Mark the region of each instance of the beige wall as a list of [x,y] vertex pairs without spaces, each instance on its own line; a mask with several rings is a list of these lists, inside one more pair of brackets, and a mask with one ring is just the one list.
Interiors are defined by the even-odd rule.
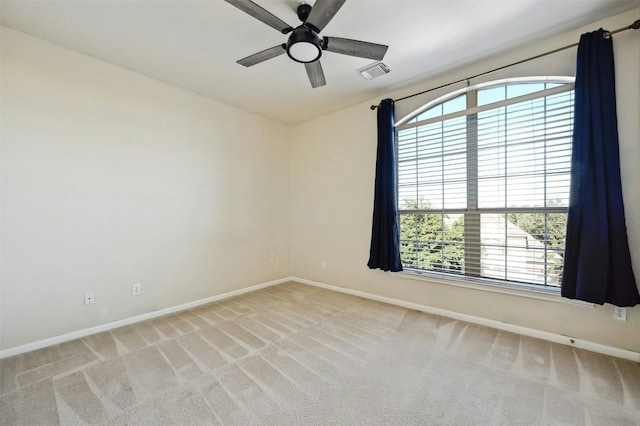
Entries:
[[[289,270],[289,127],[267,120],[5,28],[2,32],[1,222],[2,244],[0,303],[0,349],[5,349],[288,276]],[[96,305],[83,306],[84,292],[95,292]],[[143,295],[132,297],[132,283],[141,283]]]
[[[8,29],[2,29],[1,62],[1,191],[0,350],[14,347],[292,275],[352,289],[615,346],[640,352],[640,306],[629,310],[627,322],[613,321],[611,308],[563,301],[549,301],[457,287],[368,269],[376,141],[376,116],[368,107],[379,98],[291,128],[221,104]],[[615,36],[623,181],[630,241],[636,273],[640,277],[640,171],[640,53],[640,36],[630,31]],[[455,80],[577,41],[580,33],[603,26],[612,29],[627,25],[640,17],[640,8],[626,14],[589,25],[584,29],[428,80],[387,95],[395,98]],[[575,50],[491,76],[485,80],[511,75],[564,74],[573,72]],[[445,90],[397,104],[398,118]],[[98,303],[87,307],[81,302],[85,291],[94,291]],[[131,284],[142,283],[143,295],[132,297]]]
[[[640,306],[628,310],[628,320],[624,322],[613,320],[611,305],[599,306],[566,301],[559,297],[551,301],[458,287],[433,281],[409,279],[404,275],[369,270],[366,265],[369,251],[376,143],[376,115],[366,102],[297,126],[293,130],[293,141],[291,153],[292,175],[292,271],[295,276],[388,297],[577,338],[640,352]],[[615,35],[614,42],[616,60],[623,181],[630,242],[636,275],[640,284],[640,183],[640,119],[640,33],[629,31]],[[640,8],[628,13],[589,25],[577,31],[455,71],[388,95],[396,98],[460,79],[546,51],[577,42],[581,33],[602,27],[613,30],[628,25],[640,17]],[[509,76],[551,74],[567,75],[573,72],[576,50],[572,49],[561,54],[486,77],[483,81]],[[395,105],[398,118],[446,91],[441,91]],[[321,270],[321,261],[327,261],[327,270]]]

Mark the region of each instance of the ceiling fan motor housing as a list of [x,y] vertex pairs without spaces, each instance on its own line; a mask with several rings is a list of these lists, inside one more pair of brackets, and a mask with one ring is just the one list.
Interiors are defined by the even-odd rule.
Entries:
[[300,4],[297,8],[296,12],[299,19],[304,23],[307,19],[310,13],[312,8],[310,5],[306,4]]
[[316,61],[322,54],[322,40],[316,32],[303,25],[296,28],[290,35],[286,45],[286,50],[289,57],[295,61],[302,63],[308,63]]

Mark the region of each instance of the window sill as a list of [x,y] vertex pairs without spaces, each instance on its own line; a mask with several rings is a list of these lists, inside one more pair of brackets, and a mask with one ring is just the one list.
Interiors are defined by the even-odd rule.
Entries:
[[476,279],[465,277],[445,276],[447,275],[431,272],[424,272],[410,269],[396,274],[405,278],[433,283],[443,285],[448,285],[476,290],[485,291],[527,298],[581,306],[586,307],[595,307],[595,304],[561,297],[560,292],[560,288],[549,287],[545,288],[534,285],[527,284],[507,283],[500,282],[487,279]]

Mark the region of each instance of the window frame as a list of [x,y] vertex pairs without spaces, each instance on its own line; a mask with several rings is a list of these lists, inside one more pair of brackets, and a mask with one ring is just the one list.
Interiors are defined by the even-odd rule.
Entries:
[[[467,117],[466,127],[468,133],[470,127],[468,117],[475,116],[480,112],[534,99],[542,98],[556,94],[574,90],[575,77],[565,76],[526,77],[508,78],[468,86],[448,93],[432,100],[408,114],[395,123],[395,135],[397,141],[399,132],[403,130],[426,125],[459,117]],[[410,278],[477,289],[541,298],[548,300],[557,298],[560,293],[560,287],[550,285],[513,281],[463,274],[459,274],[406,267],[402,273]],[[480,90],[509,85],[526,83],[544,83],[559,84],[558,86],[531,93],[510,98],[480,106],[477,105],[477,94]],[[418,121],[419,114],[455,98],[461,95],[466,95],[466,109]],[[567,207],[528,207],[521,210],[529,213],[533,210],[545,213],[567,213]],[[398,189],[398,197],[399,213],[426,213],[445,214],[450,209],[427,209],[403,210],[400,206],[400,193]],[[476,206],[472,209],[468,208],[469,194],[467,194],[466,202],[467,206],[459,212],[465,214],[465,221],[468,214],[477,215],[479,219],[482,213],[490,213],[491,209],[484,208],[478,209],[476,195]],[[518,208],[500,208],[498,212],[506,214],[517,212]],[[467,183],[471,178],[478,182],[478,174],[474,176],[467,176]],[[396,153],[399,160],[398,152],[399,144],[396,144]],[[478,242],[476,248],[481,247],[482,243]],[[396,175],[399,186],[401,180]]]

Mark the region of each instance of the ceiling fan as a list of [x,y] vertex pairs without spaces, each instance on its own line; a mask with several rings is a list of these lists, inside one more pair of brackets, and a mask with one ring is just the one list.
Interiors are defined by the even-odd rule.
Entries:
[[321,37],[319,34],[335,15],[342,6],[346,0],[317,0],[313,6],[306,4],[300,4],[297,8],[297,14],[302,23],[295,29],[251,0],[225,0],[225,1],[284,34],[290,34],[286,43],[269,48],[239,60],[236,62],[246,67],[252,66],[285,53],[293,60],[304,64],[308,77],[313,88],[324,86],[326,82],[323,70],[319,60],[323,50],[336,53],[375,60],[382,60],[389,46],[356,40],[336,37]]

